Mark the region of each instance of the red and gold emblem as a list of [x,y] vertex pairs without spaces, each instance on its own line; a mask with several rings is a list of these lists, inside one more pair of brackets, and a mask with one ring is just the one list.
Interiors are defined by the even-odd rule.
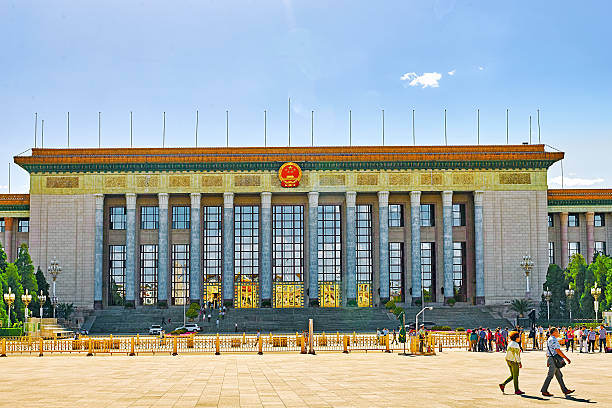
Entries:
[[282,165],[279,170],[278,174],[280,182],[282,187],[291,188],[299,186],[300,181],[302,176],[302,171],[300,167],[295,163],[291,162],[287,162]]

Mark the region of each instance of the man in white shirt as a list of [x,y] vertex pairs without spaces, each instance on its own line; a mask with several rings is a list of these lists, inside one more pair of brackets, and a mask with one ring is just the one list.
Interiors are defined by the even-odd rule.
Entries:
[[548,371],[547,376],[542,386],[541,391],[542,395],[548,397],[554,396],[548,392],[548,388],[553,377],[555,376],[561,388],[562,392],[566,395],[572,394],[575,390],[571,390],[566,387],[563,380],[563,376],[560,368],[556,366],[554,356],[558,355],[567,361],[568,365],[571,363],[570,359],[563,353],[557,338],[560,336],[559,330],[554,326],[550,331],[550,335],[548,340],[546,343],[546,351]]

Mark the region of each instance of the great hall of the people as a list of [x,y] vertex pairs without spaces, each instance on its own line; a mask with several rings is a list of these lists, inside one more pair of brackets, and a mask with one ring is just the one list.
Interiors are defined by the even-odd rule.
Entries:
[[500,304],[526,295],[526,279],[520,263],[527,254],[535,262],[529,284],[530,296],[539,300],[549,263],[566,266],[572,253],[582,253],[588,261],[612,244],[612,190],[548,190],[547,169],[565,156],[560,152],[546,152],[543,145],[507,145],[503,146],[197,148],[33,149],[31,155],[18,155],[13,160],[30,174],[30,194],[0,195],[0,238],[10,261],[14,260],[21,243],[27,243],[35,266],[45,271],[54,258],[63,269],[56,282],[59,302],[73,302],[78,308],[139,307],[162,307],[190,302],[213,302],[241,308],[265,307],[282,308],[308,307],[377,306],[396,296],[413,304],[423,296],[426,302],[441,303],[452,299],[469,304]]

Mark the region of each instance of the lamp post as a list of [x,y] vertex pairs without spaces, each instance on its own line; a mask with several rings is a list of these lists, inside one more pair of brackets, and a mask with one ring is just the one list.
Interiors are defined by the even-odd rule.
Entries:
[[423,314],[425,310],[433,310],[433,307],[429,306],[430,307],[426,307],[422,308],[422,310],[416,314],[415,319],[415,330],[416,332],[419,328],[418,327],[418,323],[419,315]]
[[28,293],[30,292],[29,291],[26,287],[26,292],[21,297],[21,299],[25,306],[24,311],[24,325],[25,327],[27,323],[28,313],[28,306],[32,299],[32,295]]
[[526,297],[528,298],[530,297],[530,293],[529,276],[534,267],[534,263],[530,255],[526,254],[520,263],[520,266],[524,273],[526,277]]
[[56,282],[57,276],[61,273],[62,269],[58,262],[54,257],[48,268],[49,275],[51,274],[53,281],[53,297],[52,295],[51,300],[53,307],[53,317],[56,318],[56,308],[58,301],[56,295]]
[[4,301],[7,303],[8,309],[8,322],[9,328],[11,325],[11,309],[13,304],[15,300],[15,294],[11,292],[11,287],[8,288],[8,293],[5,293],[3,297],[4,297]]
[[549,326],[550,326],[550,301],[552,296],[552,292],[548,290],[548,287],[544,292],[543,290],[543,295],[546,301],[547,305],[547,318]]
[[567,298],[568,298],[569,311],[569,315],[570,323],[572,322],[572,314],[571,301],[575,293],[574,289],[570,288],[569,289],[565,289],[565,293]]
[[46,296],[44,295],[42,290],[41,289],[39,296],[38,295],[40,309],[39,312],[40,314],[39,331],[42,338],[42,328],[43,310],[43,306],[46,301]]
[[596,282],[595,285],[591,290],[591,293],[594,299],[595,318],[595,322],[599,321],[598,320],[598,308],[599,304],[598,299],[601,293],[601,288],[598,287]]

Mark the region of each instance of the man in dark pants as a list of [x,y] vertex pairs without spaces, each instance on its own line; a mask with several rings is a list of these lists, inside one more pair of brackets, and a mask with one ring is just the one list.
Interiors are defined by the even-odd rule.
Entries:
[[604,326],[602,325],[600,326],[599,335],[599,352],[605,352],[606,344],[606,338],[607,332]]
[[555,376],[561,388],[562,392],[566,395],[572,394],[575,390],[571,390],[566,387],[563,380],[563,376],[560,369],[555,364],[554,358],[553,356],[557,354],[566,360],[569,365],[571,363],[570,359],[562,352],[558,339],[560,335],[558,328],[554,327],[550,329],[550,336],[546,345],[546,350],[548,373],[546,378],[542,386],[541,391],[542,395],[547,397],[554,396],[547,391],[553,376]]

